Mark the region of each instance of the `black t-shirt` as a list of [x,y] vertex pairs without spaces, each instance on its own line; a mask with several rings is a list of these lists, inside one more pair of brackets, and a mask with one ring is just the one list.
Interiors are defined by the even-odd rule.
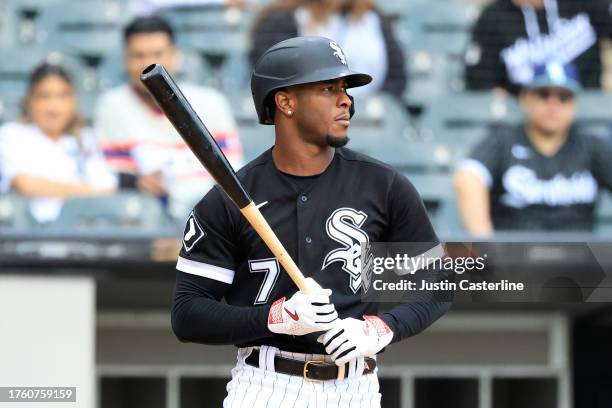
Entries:
[[554,156],[548,157],[541,154],[534,148],[527,136],[523,126],[498,128],[496,133],[488,136],[475,147],[468,159],[461,163],[460,168],[467,168],[480,175],[490,189],[491,207],[491,217],[496,230],[592,230],[594,226],[594,210],[600,186],[612,190],[612,147],[604,140],[594,137],[577,134],[575,130],[571,130],[565,143]]
[[[362,242],[408,242],[431,243],[427,249],[436,248],[439,243],[418,193],[410,182],[392,167],[347,149],[336,149],[333,160],[323,173],[307,180],[304,185],[295,186],[295,180],[277,170],[269,150],[240,170],[238,176],[275,233],[306,277],[313,277],[322,287],[334,290],[331,298],[341,317],[361,318],[365,314],[377,314],[377,304],[361,302],[360,248]],[[288,299],[297,289],[265,244],[225,194],[215,187],[197,204],[187,222],[183,246],[177,266],[177,286],[173,311],[173,326],[179,338],[188,341],[231,344],[242,346],[266,344],[294,352],[325,353],[315,334],[296,337],[273,334],[267,329],[266,318],[271,303],[285,295]],[[429,304],[406,304],[397,306],[381,316],[395,333],[394,341],[419,332],[445,312],[449,305],[432,300]],[[223,298],[227,305],[217,302]]]
[[573,61],[577,65],[582,85],[587,88],[600,88],[602,71],[599,39],[612,37],[612,20],[609,0],[545,0],[546,7],[532,12],[524,11],[510,0],[498,0],[484,8],[472,30],[472,41],[465,54],[466,72],[465,76],[467,89],[490,89],[499,85],[515,93],[522,83],[529,82],[534,64],[540,65],[549,60],[554,60],[564,63]]

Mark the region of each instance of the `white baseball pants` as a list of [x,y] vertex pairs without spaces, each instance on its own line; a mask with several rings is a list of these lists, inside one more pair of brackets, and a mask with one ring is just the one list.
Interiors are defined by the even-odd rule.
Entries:
[[232,369],[232,378],[227,387],[228,394],[223,403],[223,408],[360,408],[380,408],[381,396],[376,372],[366,375],[360,375],[363,368],[363,358],[356,359],[349,362],[348,371],[348,377],[342,380],[332,380],[320,382],[305,381],[302,377],[274,372],[274,356],[277,355],[302,361],[314,360],[331,362],[330,356],[296,353],[281,351],[273,347],[260,346],[260,367],[254,367],[245,363],[245,359],[250,355],[253,347],[238,349],[237,365]]

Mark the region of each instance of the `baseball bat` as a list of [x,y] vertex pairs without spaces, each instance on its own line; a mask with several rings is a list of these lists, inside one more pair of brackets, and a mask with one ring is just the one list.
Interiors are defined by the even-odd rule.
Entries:
[[218,184],[238,208],[265,243],[284,268],[299,290],[306,292],[310,290],[304,276],[286,250],[242,185],[231,165],[209,131],[204,124],[170,75],[161,64],[153,64],[146,68],[141,75],[141,80],[185,142]]

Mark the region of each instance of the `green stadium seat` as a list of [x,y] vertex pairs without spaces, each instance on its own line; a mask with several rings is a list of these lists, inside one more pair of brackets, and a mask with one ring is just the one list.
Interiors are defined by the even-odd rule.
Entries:
[[600,235],[604,236],[608,238],[612,238],[612,193],[608,192],[603,192],[599,203],[597,209],[597,219],[596,232]]
[[397,29],[400,39],[410,50],[429,50],[433,53],[461,56],[469,40],[471,26],[478,15],[478,8],[464,3],[443,1],[415,1],[409,3],[400,17],[398,22]]
[[519,123],[522,114],[516,99],[511,97],[495,96],[489,92],[466,92],[455,94],[449,94],[433,101],[424,112],[420,126],[421,140],[446,145],[450,150],[453,161],[462,158],[487,132],[493,126]]
[[30,229],[37,225],[31,215],[27,199],[15,193],[10,193],[6,194],[0,194],[0,231],[17,230],[25,230]]
[[610,108],[612,105],[612,94],[601,91],[590,91],[583,91],[578,95],[577,102],[577,125],[583,132],[604,138],[610,137],[610,126],[612,122],[612,111]]
[[61,230],[124,230],[155,231],[171,225],[169,218],[159,200],[153,197],[133,192],[123,192],[110,196],[73,198],[65,201],[57,221],[52,225],[52,229]]
[[229,54],[221,67],[219,76],[221,89],[228,95],[237,96],[243,93],[245,89],[250,89],[250,81],[252,70],[246,53],[242,52]]
[[463,89],[463,53],[469,41],[471,27],[478,11],[476,7],[462,3],[447,1],[417,1],[408,1],[403,11],[396,22],[396,30],[399,39],[406,50],[406,59],[408,70],[409,80],[407,89],[404,95],[405,102],[410,105],[422,106],[427,105],[429,101],[450,92],[456,92]]
[[162,11],[162,15],[169,20],[176,32],[178,45],[182,48],[195,50],[206,55],[221,56],[246,51],[248,44],[248,37],[247,33],[253,18],[252,12],[232,8],[214,7],[180,7]]
[[428,211],[431,220],[437,233],[446,235],[456,233],[463,232],[463,229],[458,211],[456,205],[454,189],[452,183],[452,173],[448,172],[438,172],[434,173],[407,173],[406,175],[413,184],[419,193]]
[[4,22],[4,27],[0,28],[0,32],[2,35],[0,42],[4,47],[14,47],[24,45],[32,45],[36,42],[37,28],[36,22],[41,13],[41,9],[59,4],[66,0],[4,0],[0,2],[0,9],[2,9],[2,16],[0,20]]
[[257,157],[266,150],[273,146],[275,134],[273,126],[258,125],[242,126],[239,129],[239,135],[242,143],[245,161],[247,163]]
[[37,22],[37,32],[36,39],[38,43],[61,49],[67,52],[76,54],[81,56],[98,58],[120,48],[122,32],[125,25],[132,16],[126,3],[114,1],[92,1],[90,2],[68,2],[43,8]]

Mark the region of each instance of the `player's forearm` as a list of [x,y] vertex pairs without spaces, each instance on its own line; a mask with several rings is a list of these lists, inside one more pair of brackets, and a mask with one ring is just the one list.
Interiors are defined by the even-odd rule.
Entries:
[[392,343],[399,341],[405,338],[413,336],[423,331],[446,313],[450,309],[451,301],[435,301],[433,302],[403,303],[380,315],[380,318],[387,324],[394,334]]
[[[391,329],[395,333],[392,342],[396,342],[404,338],[413,336],[423,331],[446,313],[452,305],[453,291],[449,289],[443,291],[423,290],[406,292],[402,302],[380,316]],[[423,270],[416,273],[413,277],[419,287],[421,281],[434,282],[441,282],[453,279],[447,271]]]
[[252,307],[243,307],[228,305],[214,299],[198,296],[191,296],[183,298],[177,297],[172,310],[172,328],[178,339],[184,342],[190,342],[206,344],[239,344],[270,336],[271,332],[267,329],[267,318],[270,306]]
[[19,193],[27,197],[42,197],[65,198],[82,195],[91,195],[97,192],[85,183],[75,183],[59,182],[38,177],[26,174],[19,174],[13,178],[11,185],[13,189]]
[[493,227],[490,215],[490,205],[489,192],[484,182],[477,176],[467,171],[459,171],[454,178],[455,189],[457,194],[457,202],[460,214],[466,229],[470,234],[477,236],[487,236],[493,234]]

